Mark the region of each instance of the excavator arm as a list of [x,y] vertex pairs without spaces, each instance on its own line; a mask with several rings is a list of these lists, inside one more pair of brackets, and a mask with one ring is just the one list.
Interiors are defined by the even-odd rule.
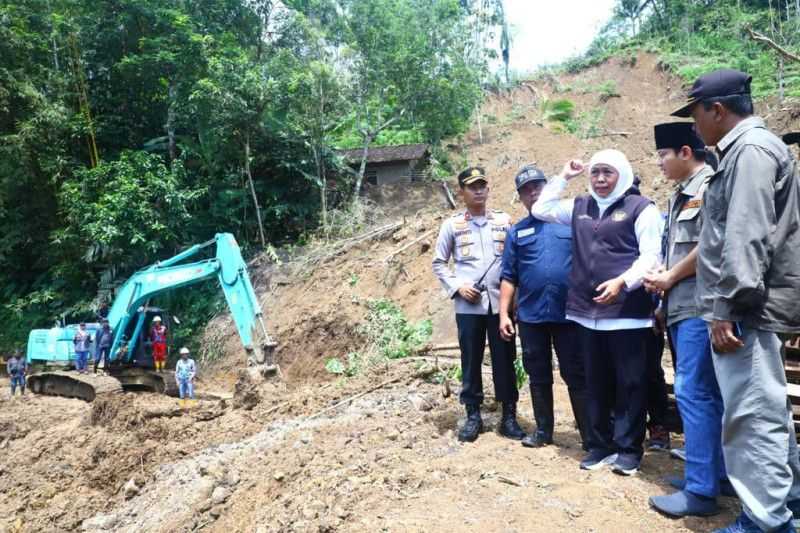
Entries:
[[[272,354],[276,344],[267,333],[261,309],[248,275],[247,268],[236,240],[230,233],[220,233],[208,242],[196,245],[167,260],[157,263],[137,272],[121,286],[108,315],[109,324],[114,333],[114,341],[110,352],[112,360],[132,357],[144,323],[145,315],[140,311],[151,298],[172,290],[204,281],[216,276],[219,281],[242,343],[249,355],[252,363],[272,365]],[[212,245],[216,245],[216,258],[190,263],[181,263]],[[125,334],[133,320],[135,323],[134,330],[127,342],[127,350],[121,353],[120,348],[126,341]]]

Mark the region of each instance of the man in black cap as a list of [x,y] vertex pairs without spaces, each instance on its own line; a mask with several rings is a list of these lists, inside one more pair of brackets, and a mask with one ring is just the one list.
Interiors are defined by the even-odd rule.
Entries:
[[[574,415],[583,441],[585,422],[586,385],[582,357],[579,346],[577,324],[565,318],[565,312],[569,273],[571,268],[572,246],[571,230],[569,226],[541,221],[529,215],[513,226],[507,237],[502,263],[500,303],[500,332],[505,340],[512,341],[516,332],[510,311],[516,294],[518,303],[516,318],[523,351],[523,365],[529,377],[536,431],[522,439],[523,446],[538,447],[553,443],[554,425],[552,349],[554,345],[561,375],[567,385]],[[531,164],[520,169],[514,181],[521,201],[528,212],[538,198],[547,180],[543,172]]]
[[711,337],[714,367],[724,404],[722,446],[729,477],[744,508],[736,523],[717,532],[795,532],[791,519],[800,501],[800,465],[783,364],[781,336],[800,330],[800,276],[796,273],[800,258],[800,181],[795,160],[786,145],[766,128],[762,119],[754,116],[750,90],[751,76],[735,70],[719,70],[700,77],[691,90],[688,103],[672,114],[694,119],[696,130],[707,146],[716,146],[720,159],[719,169],[710,179],[704,198],[704,215],[696,262],[698,312],[707,323]]
[[[500,261],[511,220],[508,214],[495,210],[487,210],[489,187],[484,170],[479,167],[470,167],[460,173],[458,179],[466,210],[446,219],[441,228],[434,253],[433,270],[449,297],[454,300],[459,344],[461,352],[462,386],[460,401],[466,406],[467,418],[458,435],[459,441],[470,442],[476,440],[483,426],[479,407],[483,403],[482,365],[487,335],[492,363],[492,372],[496,399],[502,403],[502,417],[499,429],[500,435],[520,441],[525,435],[516,420],[516,406],[518,399],[514,361],[516,356],[514,340],[502,340],[499,331],[499,315]],[[450,269],[448,262],[453,257],[454,269]]]
[[670,200],[663,252],[665,266],[645,277],[645,286],[650,291],[662,295],[660,312],[665,319],[676,354],[675,384],[674,388],[683,424],[686,446],[685,476],[669,480],[679,491],[670,495],[650,497],[650,504],[659,511],[673,517],[713,515],[719,511],[716,501],[722,481],[729,494],[732,490],[726,479],[721,446],[721,430],[723,403],[714,371],[710,342],[706,324],[699,316],[695,302],[695,267],[702,220],[703,195],[714,170],[707,162],[706,147],[696,134],[692,123],[681,122],[656,125],[654,133],[660,168],[666,178],[678,185]]

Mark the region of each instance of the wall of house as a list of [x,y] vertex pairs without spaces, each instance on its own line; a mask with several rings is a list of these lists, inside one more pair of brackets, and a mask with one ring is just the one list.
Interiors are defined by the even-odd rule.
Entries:
[[384,185],[394,183],[407,182],[411,182],[410,173],[410,167],[408,162],[395,162],[391,163],[368,165],[372,168],[369,170],[375,170],[377,174],[377,185]]

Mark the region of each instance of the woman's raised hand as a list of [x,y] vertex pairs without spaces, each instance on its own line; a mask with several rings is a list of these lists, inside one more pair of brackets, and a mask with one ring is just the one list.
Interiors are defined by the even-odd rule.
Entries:
[[581,160],[577,159],[573,159],[566,163],[562,169],[561,176],[567,180],[569,180],[578,176],[584,172],[586,168],[584,164]]

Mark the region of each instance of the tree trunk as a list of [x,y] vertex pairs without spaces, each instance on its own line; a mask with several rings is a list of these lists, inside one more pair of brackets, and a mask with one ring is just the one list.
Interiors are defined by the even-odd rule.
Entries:
[[358,203],[359,199],[368,156],[369,150],[369,145],[372,141],[373,137],[371,133],[367,133],[364,137],[364,141],[362,155],[358,173],[356,177],[354,192],[353,204]]
[[327,182],[325,174],[324,164],[318,147],[314,145],[312,148],[314,158],[317,172],[317,176],[319,180],[320,195],[321,215],[323,229],[326,233],[328,228],[327,207]]
[[782,104],[784,100],[784,60],[783,56],[779,56],[778,61],[778,86],[779,94],[778,92],[779,102]]
[[256,217],[258,225],[260,238],[262,249],[266,249],[266,242],[261,215],[260,207],[258,201],[250,166],[250,149],[249,134],[245,138],[245,172],[248,182],[254,205]]
[[169,101],[166,127],[168,138],[168,149],[170,164],[170,167],[177,157],[175,129],[175,114],[176,91],[174,81],[170,78],[168,86],[168,95]]

